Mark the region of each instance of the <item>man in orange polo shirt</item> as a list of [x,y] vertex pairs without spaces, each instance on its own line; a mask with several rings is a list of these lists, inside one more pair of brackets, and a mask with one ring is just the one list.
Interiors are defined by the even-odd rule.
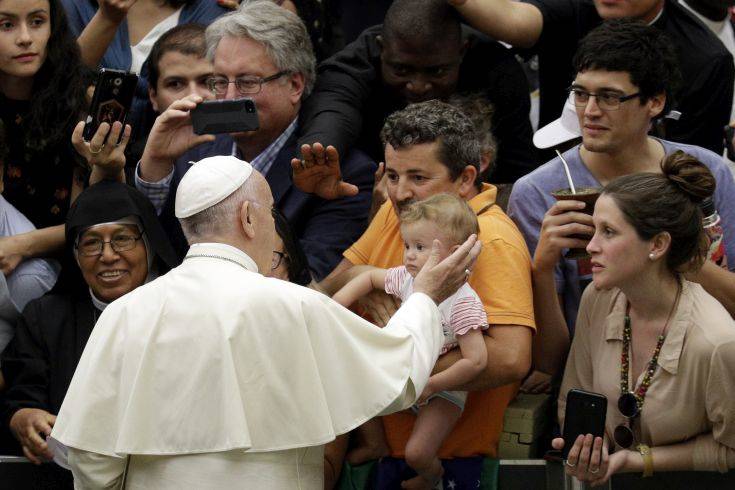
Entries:
[[[454,389],[470,391],[465,410],[459,422],[440,450],[440,458],[466,457],[481,455],[495,457],[505,408],[515,395],[520,381],[529,371],[531,356],[531,339],[535,330],[531,282],[531,260],[524,240],[515,225],[495,203],[496,187],[478,181],[480,145],[470,119],[450,105],[435,100],[409,106],[387,118],[381,136],[385,149],[385,169],[389,201],[384,203],[361,238],[344,253],[344,259],[322,284],[330,294],[369,266],[387,268],[403,264],[403,246],[399,230],[398,212],[407,204],[445,191],[465,198],[478,217],[483,248],[469,278],[469,284],[480,296],[488,316],[489,328],[485,337],[488,357],[487,369],[472,382]],[[294,161],[294,182],[303,189],[312,190],[340,185],[338,166],[312,161],[297,165]],[[410,412],[403,412],[383,418],[391,456],[401,458],[415,418]],[[384,292],[374,292],[361,303],[379,325],[395,307]],[[435,371],[445,369],[462,357],[456,349],[439,358]],[[314,177],[316,165],[320,168],[321,181]],[[326,186],[324,181],[331,178],[333,182]]]

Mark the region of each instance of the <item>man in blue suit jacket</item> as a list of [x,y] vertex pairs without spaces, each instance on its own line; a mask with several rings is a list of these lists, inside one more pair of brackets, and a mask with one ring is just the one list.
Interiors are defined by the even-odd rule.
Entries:
[[302,21],[295,15],[267,1],[251,3],[215,21],[207,30],[208,53],[213,57],[214,75],[209,84],[218,99],[252,98],[257,108],[260,126],[258,130],[226,135],[193,135],[189,112],[203,100],[200,96],[192,95],[173,103],[155,122],[135,175],[136,187],[149,197],[157,209],[177,248],[182,252],[186,246],[177,221],[173,216],[173,204],[176,186],[193,162],[209,156],[231,154],[248,161],[266,177],[274,196],[275,204],[288,218],[306,253],[312,271],[317,281],[326,276],[341,261],[341,253],[361,235],[367,225],[375,163],[359,151],[348,155],[350,172],[343,177],[357,186],[355,194],[333,201],[328,201],[300,191],[292,185],[290,174],[292,157],[297,154],[296,131],[301,99],[310,93],[315,77],[315,61],[307,31]]

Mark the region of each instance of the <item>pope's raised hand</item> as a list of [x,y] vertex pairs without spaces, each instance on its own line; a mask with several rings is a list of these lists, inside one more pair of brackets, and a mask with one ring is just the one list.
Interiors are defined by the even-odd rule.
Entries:
[[477,236],[473,234],[449,256],[440,261],[439,256],[440,244],[439,240],[433,240],[431,255],[419,273],[415,276],[414,291],[428,294],[438,305],[457,291],[467,280],[470,274],[472,267],[480,253],[482,244],[477,240]]
[[356,195],[359,191],[356,185],[347,183],[342,180],[339,154],[336,148],[330,145],[325,148],[322,144],[317,142],[311,145],[306,144],[301,146],[302,159],[295,158],[291,161],[294,185],[303,192],[315,194],[321,198],[329,200]]

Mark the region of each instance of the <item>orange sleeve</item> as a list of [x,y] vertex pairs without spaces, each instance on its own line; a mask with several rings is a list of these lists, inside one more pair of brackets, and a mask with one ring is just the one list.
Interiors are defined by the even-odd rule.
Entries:
[[520,325],[529,327],[535,330],[530,256],[524,243],[517,243],[512,237],[508,240],[496,235],[490,241],[483,241],[483,248],[475,266],[469,283],[482,300],[490,325]]
[[349,248],[342,255],[354,265],[363,265],[368,264],[371,252],[374,250],[381,236],[391,209],[391,203],[387,200],[381,207],[362,236]]

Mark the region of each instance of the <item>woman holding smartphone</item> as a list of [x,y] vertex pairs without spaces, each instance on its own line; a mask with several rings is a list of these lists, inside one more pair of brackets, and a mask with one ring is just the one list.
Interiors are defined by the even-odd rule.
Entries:
[[664,160],[661,174],[643,173],[620,177],[606,186],[594,209],[595,234],[587,247],[592,263],[593,283],[584,292],[560,393],[559,414],[563,426],[567,391],[576,388],[606,395],[608,404],[604,438],[580,435],[575,441],[553,440],[556,450],[571,444],[565,472],[595,486],[605,483],[616,472],[638,472],[648,477],[656,472],[685,470],[725,472],[735,467],[735,322],[721,305],[698,284],[687,281],[682,274],[698,270],[703,264],[707,246],[699,203],[714,192],[715,180],[707,168],[694,158],[679,151]]

